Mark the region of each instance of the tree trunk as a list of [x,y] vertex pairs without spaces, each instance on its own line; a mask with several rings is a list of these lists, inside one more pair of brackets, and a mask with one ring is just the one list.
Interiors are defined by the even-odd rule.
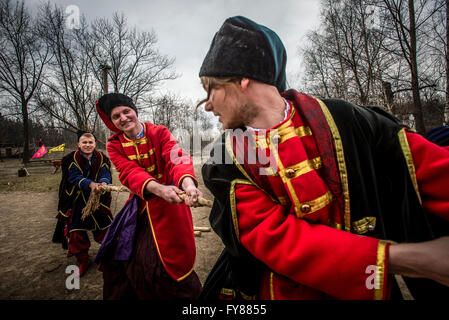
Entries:
[[384,100],[388,111],[394,113],[393,111],[394,103],[394,95],[392,91],[392,87],[390,82],[382,81],[383,90],[384,94]]
[[102,65],[101,68],[102,72],[103,90],[103,94],[107,94],[109,92],[108,85],[108,71],[112,68],[108,65]]
[[409,0],[409,9],[410,31],[410,59],[411,77],[414,109],[415,125],[417,132],[421,133],[425,133],[425,126],[423,116],[422,103],[421,103],[419,87],[417,60],[416,35],[415,15],[414,4],[414,0]]
[[28,163],[30,157],[29,144],[29,121],[27,105],[27,101],[24,100],[26,99],[22,99],[22,109],[23,129],[23,133],[24,137],[23,142],[23,162],[24,164]]

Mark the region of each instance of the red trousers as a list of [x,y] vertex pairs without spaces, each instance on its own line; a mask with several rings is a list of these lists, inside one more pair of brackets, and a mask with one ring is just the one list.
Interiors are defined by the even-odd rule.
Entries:
[[[91,244],[87,232],[88,231],[81,230],[77,231],[73,231],[69,233],[68,246],[68,250],[67,257],[76,256],[78,261],[86,260],[89,257],[88,252]],[[107,229],[99,230],[93,231],[93,235],[94,239],[98,244],[102,242],[107,231]]]

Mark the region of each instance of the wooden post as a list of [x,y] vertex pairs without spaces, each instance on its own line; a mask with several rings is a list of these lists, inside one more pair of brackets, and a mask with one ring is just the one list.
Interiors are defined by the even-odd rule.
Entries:
[[108,71],[113,68],[112,67],[108,65],[100,65],[100,69],[102,70],[102,84],[103,94],[107,94],[108,92]]
[[[112,67],[108,65],[104,64],[106,65],[100,65],[100,69],[102,70],[102,84],[103,94],[107,94],[108,92],[108,71],[113,68]],[[108,138],[111,134],[111,132],[105,125],[105,132],[104,132],[106,139],[105,146],[107,143],[107,136]]]

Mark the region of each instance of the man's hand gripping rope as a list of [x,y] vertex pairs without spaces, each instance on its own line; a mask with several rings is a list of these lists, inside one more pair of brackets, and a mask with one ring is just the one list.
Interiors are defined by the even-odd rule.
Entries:
[[[123,186],[117,186],[113,185],[101,184],[97,188],[93,189],[87,202],[85,206],[82,211],[82,220],[83,220],[94,212],[99,208],[100,204],[100,197],[102,193],[115,191],[116,192],[127,192],[132,193],[127,187]],[[189,206],[196,207],[201,206],[212,207],[213,202],[209,200],[205,199],[199,196],[196,204]],[[184,202],[187,196],[186,193],[179,193],[178,196]]]

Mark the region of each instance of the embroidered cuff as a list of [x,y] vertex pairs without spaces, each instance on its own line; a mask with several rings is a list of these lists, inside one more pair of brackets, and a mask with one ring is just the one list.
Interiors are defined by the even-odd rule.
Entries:
[[196,179],[193,175],[189,174],[184,174],[186,175],[182,175],[178,181],[177,185],[179,189],[183,190],[182,187],[182,183],[183,179],[187,177],[191,177],[193,180],[196,187],[198,187],[198,183]]
[[108,184],[112,183],[111,182],[109,178],[101,178],[99,181],[99,183],[103,183],[104,182]]
[[86,178],[84,178],[80,180],[78,184],[79,188],[85,190],[90,190],[89,184],[94,181],[91,180]]
[[375,290],[374,295],[374,300],[383,300],[387,299],[387,293],[389,292],[388,283],[389,285],[388,276],[388,272],[387,267],[388,263],[388,251],[390,243],[386,241],[381,240],[378,245],[377,254],[377,258],[376,281],[377,281]]
[[151,177],[145,181],[142,186],[140,193],[140,197],[145,200],[149,200],[151,197],[152,195],[153,194],[146,190],[146,186],[149,182],[154,180],[154,181],[158,182],[157,181],[154,177]]

